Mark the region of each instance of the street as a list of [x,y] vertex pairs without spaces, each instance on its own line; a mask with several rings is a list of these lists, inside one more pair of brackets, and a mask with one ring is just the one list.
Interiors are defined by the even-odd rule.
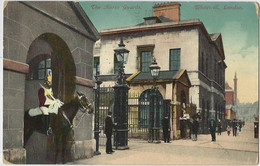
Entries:
[[148,143],[147,141],[135,139],[130,139],[129,144],[130,150],[117,150],[112,154],[105,154],[105,146],[100,146],[101,155],[95,156],[89,159],[79,160],[69,164],[105,165],[123,164],[126,165],[147,165],[145,164],[154,165],[187,165],[185,164],[194,165],[256,165],[258,162],[258,139],[254,138],[254,127],[252,123],[246,125],[242,128],[242,132],[236,137],[232,136],[232,132],[229,137],[226,132],[222,132],[222,135],[216,135],[216,142],[211,142],[211,134],[203,135],[198,135],[198,141],[193,141],[189,139],[185,140],[174,140],[169,143],[165,143],[163,142],[158,144],[152,143]]

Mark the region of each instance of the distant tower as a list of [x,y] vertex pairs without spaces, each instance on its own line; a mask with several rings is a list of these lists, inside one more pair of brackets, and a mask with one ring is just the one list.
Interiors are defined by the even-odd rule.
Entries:
[[236,76],[236,72],[235,71],[234,82],[234,104],[236,107],[237,103],[237,80],[238,80]]

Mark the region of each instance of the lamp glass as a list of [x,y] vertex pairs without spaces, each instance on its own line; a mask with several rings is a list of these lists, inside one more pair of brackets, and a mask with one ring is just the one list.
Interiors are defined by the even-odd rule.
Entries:
[[116,53],[116,55],[118,62],[123,62],[124,59],[123,58],[121,54],[120,53]]
[[118,62],[123,62],[125,65],[127,63],[129,52],[130,51],[124,48],[120,47],[114,50],[114,51],[116,55]]
[[161,68],[153,68],[152,70],[151,68],[151,73],[152,77],[156,78],[157,77],[158,77],[160,69]]
[[124,58],[124,64],[126,64],[128,59],[129,52],[128,49],[126,52],[125,51],[123,56]]

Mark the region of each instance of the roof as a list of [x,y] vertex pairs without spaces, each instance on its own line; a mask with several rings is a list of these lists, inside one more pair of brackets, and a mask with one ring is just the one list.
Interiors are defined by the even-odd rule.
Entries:
[[[106,35],[122,33],[137,31],[143,30],[143,29],[147,30],[151,30],[161,28],[166,28],[179,27],[184,26],[199,25],[203,23],[199,20],[197,19],[193,19],[191,20],[175,21],[168,22],[164,20],[165,22],[155,24],[143,25],[145,24],[140,24],[136,26],[123,27],[119,28],[115,28],[102,30],[100,34],[102,35]],[[163,19],[165,18],[160,18]]]
[[[211,43],[216,47],[219,54],[223,61],[225,57],[223,49],[221,34],[219,33],[209,35],[203,23],[198,19],[187,20],[175,21],[170,20],[162,16],[159,17],[161,19],[162,23],[158,23],[145,25],[144,23],[139,24],[135,26],[123,27],[119,28],[107,29],[101,31],[100,34],[101,37],[112,35],[116,35],[129,34],[139,32],[145,33],[147,31],[162,30],[166,30],[176,28],[196,27],[196,26],[200,28],[205,35],[206,37],[209,41]],[[217,40],[220,40],[221,44],[221,49],[219,49]],[[222,61],[225,67],[226,67],[226,64]]]
[[62,3],[67,6],[66,7],[66,8],[63,7],[57,8],[61,11],[52,10],[48,9],[49,5],[43,3],[46,3],[43,1],[19,1],[19,3],[21,3],[48,17],[55,21],[60,23],[67,28],[68,28],[78,33],[95,42],[100,38],[99,34],[95,27],[86,14],[78,2],[64,1],[56,1],[51,5],[55,6],[56,4],[61,5],[57,3]]
[[227,91],[228,90],[232,90],[233,92],[233,90],[226,81],[225,86],[225,90]]
[[222,34],[218,33],[213,33],[215,34],[209,34],[211,38],[212,41],[216,41],[216,39]]
[[78,17],[81,22],[85,28],[91,35],[94,41],[96,41],[100,38],[99,33],[89,18],[86,14],[85,11],[84,11],[79,3],[80,2],[68,2],[74,10]]
[[[215,33],[213,34],[209,34],[210,37],[212,41],[216,43],[217,47],[221,53],[224,58],[225,56],[225,55],[223,47],[222,37],[221,33]],[[225,67],[227,67],[225,63],[224,64],[224,60],[223,62]]]
[[[179,70],[175,70],[165,71],[160,71],[158,78],[156,79],[158,83],[159,82],[164,82],[178,80],[184,84],[185,81],[181,80],[180,80],[183,75],[186,75],[187,80],[186,81],[188,86],[192,86],[191,85],[189,78],[187,74],[187,71],[183,69]],[[151,82],[153,81],[153,77],[152,77],[150,72],[142,72],[138,71],[127,78],[127,82],[132,83],[143,82],[141,83],[147,82]]]
[[[172,71],[160,71],[159,75],[157,79],[160,80],[170,80],[174,79],[174,77],[178,71],[174,71],[176,70]],[[132,81],[145,80],[153,80],[153,77],[152,77],[150,72],[141,72],[133,78]]]
[[[156,17],[161,21],[161,23],[169,22],[173,22],[174,21],[163,16],[158,16],[160,17]],[[137,26],[146,25],[143,21],[142,23],[135,25]]]

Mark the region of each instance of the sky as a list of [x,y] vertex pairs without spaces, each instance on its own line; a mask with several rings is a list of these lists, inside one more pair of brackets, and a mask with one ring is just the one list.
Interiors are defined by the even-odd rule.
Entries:
[[[201,20],[209,33],[221,33],[222,37],[225,55],[225,62],[227,66],[225,78],[229,85],[233,88],[234,83],[233,82],[235,71],[237,73],[238,83],[238,98],[241,103],[252,103],[258,100],[258,41],[259,37],[258,30],[258,15],[257,17],[258,9],[254,2],[180,2],[181,6],[180,19],[183,20],[197,19]],[[148,17],[153,15],[152,7],[158,3],[163,3],[163,1],[128,1],[124,2],[116,1],[87,1],[85,2],[81,1],[80,4],[98,31],[106,29],[116,28],[136,25],[143,22],[143,17]]]

